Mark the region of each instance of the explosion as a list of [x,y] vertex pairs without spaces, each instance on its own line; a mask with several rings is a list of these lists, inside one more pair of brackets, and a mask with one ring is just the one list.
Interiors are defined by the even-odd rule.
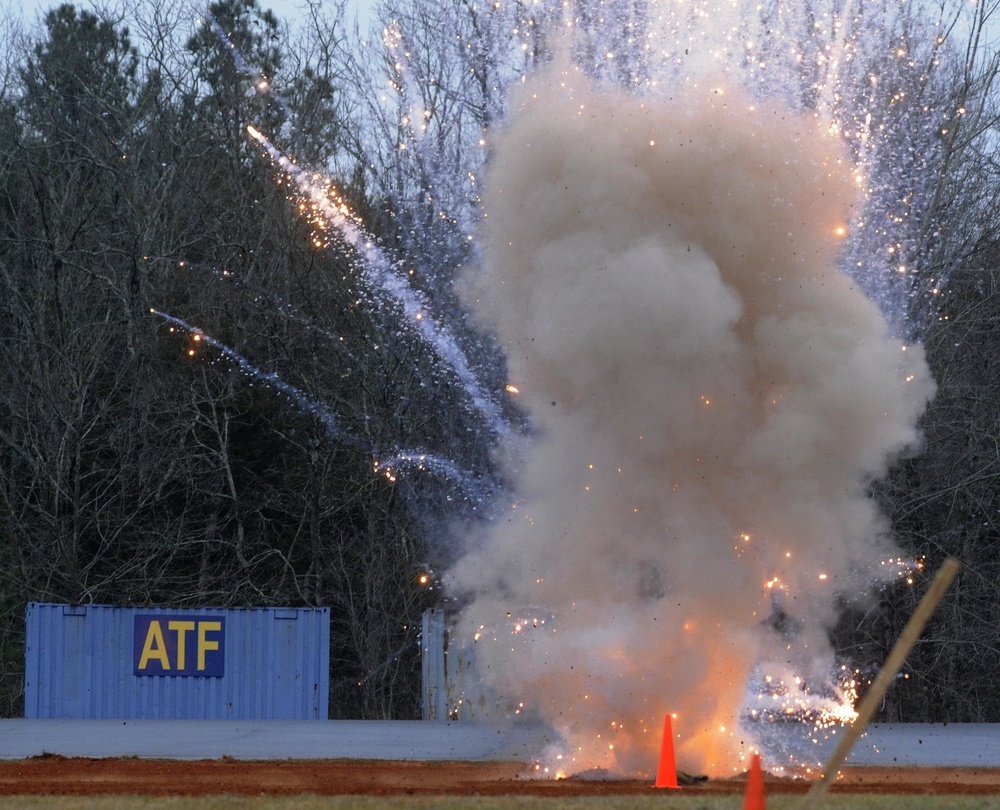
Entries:
[[[508,118],[490,131],[485,181],[469,171],[482,212],[478,258],[465,274],[464,300],[504,347],[511,379],[505,389],[529,415],[533,433],[526,445],[505,423],[452,340],[324,178],[304,172],[252,127],[249,132],[287,175],[320,248],[329,246],[331,229],[359,252],[371,287],[400,305],[409,323],[459,376],[477,410],[492,424],[518,490],[512,510],[494,521],[444,579],[463,605],[456,632],[503,714],[541,719],[560,735],[537,767],[547,775],[596,769],[619,775],[648,775],[656,759],[662,718],[671,713],[681,767],[720,775],[738,770],[756,743],[741,722],[808,721],[819,736],[852,719],[858,674],[836,666],[826,637],[841,605],[882,582],[911,577],[915,565],[901,559],[867,490],[898,456],[918,446],[917,420],[935,391],[921,349],[898,338],[905,306],[877,306],[841,267],[859,268],[884,252],[894,277],[866,284],[869,293],[905,302],[911,273],[903,245],[914,199],[880,226],[869,221],[877,184],[878,76],[850,109],[837,78],[863,62],[856,47],[870,10],[810,16],[782,6],[774,12],[797,46],[723,2],[721,24],[704,2],[661,8],[645,22],[634,8],[617,47],[587,43],[585,69],[559,62],[525,77],[507,103]],[[424,455],[405,452],[372,465],[392,483],[404,462],[417,470],[433,468]],[[409,58],[396,23],[382,33],[401,77]],[[647,24],[669,44],[661,49],[633,36]],[[894,56],[909,71],[921,61],[903,47]],[[402,121],[426,133],[430,110]]]
[[[655,762],[663,713],[673,712],[679,766],[713,774],[731,773],[752,746],[739,725],[749,672],[773,661],[809,682],[827,679],[833,658],[825,634],[835,618],[838,598],[864,591],[896,555],[885,523],[867,493],[867,485],[919,439],[914,424],[935,390],[919,347],[895,340],[878,308],[837,265],[837,254],[856,196],[850,163],[823,123],[774,104],[752,103],[738,91],[691,87],[668,98],[638,98],[597,85],[578,68],[555,64],[525,83],[494,143],[486,180],[481,265],[468,273],[466,300],[503,343],[518,397],[537,432],[516,470],[520,500],[449,573],[447,587],[466,601],[457,631],[473,650],[478,675],[497,696],[519,703],[562,735],[543,763],[578,772],[596,768],[620,775],[648,774]],[[527,609],[552,617],[540,626],[516,620]]]

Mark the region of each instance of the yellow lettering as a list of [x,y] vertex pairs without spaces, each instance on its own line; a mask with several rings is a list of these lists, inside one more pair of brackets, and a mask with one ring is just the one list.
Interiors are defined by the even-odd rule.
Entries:
[[186,643],[185,636],[186,632],[195,629],[195,621],[181,621],[175,620],[168,623],[168,629],[176,632],[177,636],[177,668],[182,671],[185,669],[186,659]]
[[209,632],[217,632],[221,631],[221,622],[215,621],[205,621],[203,622],[198,622],[198,628],[197,669],[201,671],[205,670],[205,655],[206,651],[212,651],[220,649],[218,640],[207,640],[205,635]]
[[159,620],[152,620],[149,625],[138,667],[139,671],[145,669],[150,660],[158,660],[164,670],[170,670],[169,658]]

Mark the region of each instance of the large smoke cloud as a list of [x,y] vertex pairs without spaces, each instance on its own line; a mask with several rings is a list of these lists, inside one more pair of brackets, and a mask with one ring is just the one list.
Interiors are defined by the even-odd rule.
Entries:
[[[513,103],[511,118],[495,136],[487,181],[483,265],[470,274],[468,299],[505,345],[511,377],[535,432],[517,468],[519,502],[449,574],[450,588],[468,599],[459,630],[474,648],[479,675],[503,698],[526,704],[565,737],[573,771],[602,766],[620,774],[654,770],[664,712],[675,712],[679,766],[720,774],[736,766],[741,737],[734,731],[749,671],[760,659],[793,657],[800,671],[829,663],[824,631],[834,619],[837,597],[862,592],[894,548],[866,486],[919,439],[914,425],[934,390],[920,348],[893,339],[877,309],[835,264],[853,197],[849,168],[818,122],[721,92],[693,90],[668,100],[637,100],[594,88],[580,72],[553,67],[527,83]],[[784,630],[774,629],[778,601]]]

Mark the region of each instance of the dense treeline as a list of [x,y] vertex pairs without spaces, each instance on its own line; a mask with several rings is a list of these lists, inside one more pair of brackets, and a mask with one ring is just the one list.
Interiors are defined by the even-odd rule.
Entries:
[[[465,482],[427,474],[402,486],[394,469],[374,469],[403,448],[450,455],[458,435],[471,479],[488,479],[488,431],[470,415],[461,388],[430,348],[400,327],[392,304],[375,301],[359,280],[358,258],[345,245],[320,246],[266,156],[245,136],[247,123],[275,132],[295,109],[290,145],[316,166],[347,165],[346,199],[360,212],[376,211],[380,202],[367,194],[339,132],[346,126],[326,63],[306,53],[285,54],[276,18],[249,0],[212,6],[224,38],[190,18],[165,19],[153,6],[138,10],[139,37],[124,24],[66,4],[45,15],[45,29],[21,41],[0,102],[0,544],[2,558],[2,713],[20,714],[23,609],[26,600],[172,606],[327,605],[333,608],[331,704],[335,713],[370,717],[413,716],[419,709],[417,632],[432,589],[420,579],[432,563],[425,541],[438,500],[476,507]],[[276,102],[258,93],[226,46],[230,41],[244,60],[273,78],[288,60],[295,65]],[[393,241],[392,225],[372,216],[384,240]]]
[[[881,717],[888,722],[1000,722],[1000,700],[994,674],[1000,666],[1000,458],[997,445],[1000,440],[1000,364],[997,352],[1000,319],[1000,230],[994,224],[974,254],[952,275],[945,303],[926,335],[925,346],[939,390],[922,421],[926,445],[918,456],[901,462],[877,488],[903,550],[914,559],[923,561],[927,574],[936,570],[947,555],[957,558],[964,567],[884,702]],[[864,674],[873,676],[872,664],[883,659],[922,595],[927,577],[916,575],[918,586],[889,589],[865,612],[850,611],[843,619],[837,636],[841,650],[850,660],[868,663]]]
[[[48,12],[41,29],[7,35],[0,102],[0,715],[21,713],[24,604],[28,600],[171,606],[325,605],[333,608],[331,707],[335,716],[412,717],[419,713],[419,616],[439,598],[432,571],[450,557],[449,531],[483,513],[500,482],[491,454],[498,434],[451,363],[409,324],[399,302],[374,291],[357,252],[330,230],[317,231],[296,209],[287,182],[245,130],[252,123],[297,159],[336,178],[342,196],[427,303],[427,316],[463,347],[474,375],[506,420],[518,417],[500,397],[504,383],[500,354],[465,321],[450,289],[455,270],[469,259],[488,126],[504,113],[505,88],[541,60],[558,14],[530,4],[382,3],[382,42],[370,43],[351,25],[342,2],[311,8],[312,24],[294,37],[254,0],[221,0],[201,25],[194,11],[139,4],[111,17],[65,5]],[[904,9],[884,25],[886,36],[849,62],[839,113],[861,98],[876,115],[858,118],[854,156],[878,184],[850,262],[908,266],[896,316],[916,314],[940,391],[924,421],[927,447],[876,487],[903,548],[932,569],[948,553],[962,560],[965,572],[884,708],[889,720],[1000,720],[1000,696],[993,687],[1000,657],[998,353],[1000,226],[995,159],[997,62],[980,40],[988,15],[983,5],[967,39],[951,44]],[[596,2],[580,2],[578,56],[600,79],[634,88],[654,69],[627,49],[649,22],[644,4],[628,4],[627,26],[602,30]],[[887,588],[876,606],[848,614],[834,635],[841,653],[859,664],[881,661],[923,588]],[[807,109],[829,95],[811,74],[789,95]],[[770,32],[778,13],[765,3],[746,24]],[[884,161],[897,153],[911,161],[902,172]],[[444,461],[436,465],[401,459],[426,453]],[[891,131],[878,154],[875,132]],[[897,56],[912,49],[909,73]]]

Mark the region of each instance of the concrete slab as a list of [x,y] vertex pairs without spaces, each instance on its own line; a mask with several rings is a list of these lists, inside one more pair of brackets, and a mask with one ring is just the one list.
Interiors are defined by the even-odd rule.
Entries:
[[414,721],[251,721],[191,720],[27,720],[0,720],[0,759],[20,759],[49,753],[70,757],[130,757],[182,759],[212,759],[226,756],[238,759],[314,759],[339,758],[433,760],[502,760],[531,761],[549,742],[544,729],[528,727],[493,728],[476,724]]
[[[531,762],[558,738],[545,728],[525,725],[493,727],[482,724],[414,721],[240,721],[196,720],[29,720],[0,720],[0,759],[23,759],[48,753],[71,757],[131,757],[177,759],[350,759],[508,761]],[[1000,724],[902,724],[870,726],[847,760],[853,765],[912,766],[1000,767]],[[790,754],[799,762],[825,762],[837,742],[836,735],[814,742],[811,730],[803,725],[770,726],[764,748],[771,751],[771,761],[786,761]]]
[[[1000,724],[871,724],[854,746],[846,761],[847,765],[907,766],[1000,767]],[[779,723],[757,727],[758,743],[765,752],[765,758],[773,763],[825,764],[839,741],[841,731],[834,729],[819,733],[809,725],[793,723]]]

